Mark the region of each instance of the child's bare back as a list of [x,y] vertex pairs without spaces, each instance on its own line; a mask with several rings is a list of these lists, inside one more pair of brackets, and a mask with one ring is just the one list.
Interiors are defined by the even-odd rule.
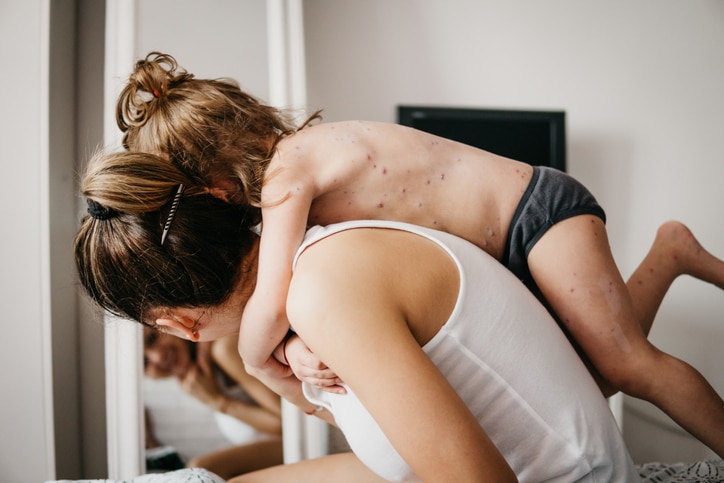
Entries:
[[477,245],[498,259],[502,257],[509,225],[520,199],[530,180],[532,169],[529,165],[502,157],[459,143],[399,125],[361,121],[322,124],[304,129],[280,142],[276,153],[269,166],[265,191],[268,203],[281,199],[287,192],[294,197],[294,190],[288,183],[305,185],[299,189],[311,190],[311,205],[308,221],[310,225],[325,225],[342,221],[361,219],[382,219],[406,222],[448,232],[460,236]]

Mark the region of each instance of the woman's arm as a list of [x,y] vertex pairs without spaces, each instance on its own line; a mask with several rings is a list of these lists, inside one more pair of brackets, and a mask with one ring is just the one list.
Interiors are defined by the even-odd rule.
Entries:
[[251,398],[259,404],[259,406],[280,417],[281,415],[281,405],[279,396],[257,379],[247,373],[243,362],[237,350],[238,339],[238,335],[232,335],[214,341],[212,347],[212,356],[215,363],[231,378],[238,383]]
[[273,434],[281,434],[281,419],[279,415],[271,412],[265,408],[227,397],[220,389],[213,373],[204,372],[199,366],[192,366],[179,382],[182,389],[208,406],[215,411],[227,414],[261,431]]
[[[442,291],[446,285],[428,273],[429,263],[442,263],[441,259],[417,258],[408,260],[405,252],[415,253],[416,245],[391,253],[378,236],[360,243],[356,233],[346,232],[347,236],[335,235],[309,248],[298,263],[290,291],[288,306],[290,320],[305,343],[349,385],[400,454],[422,480],[439,482],[486,481],[516,481],[516,477],[502,456],[452,387],[423,351],[408,324],[420,327],[420,323],[407,319],[411,313],[426,313],[418,309],[409,310],[410,304],[437,304],[437,300],[421,299],[407,287],[420,284],[420,279],[429,279]],[[422,271],[413,268],[422,265]]]
[[306,413],[311,413],[333,425],[335,420],[328,411],[317,411],[316,406],[308,401],[303,395],[301,388],[301,383],[294,375],[283,377],[277,377],[261,374],[258,378],[247,373],[243,362],[236,349],[237,343],[237,336],[230,336],[214,341],[213,352],[215,362],[228,374],[239,383],[252,398],[260,405],[276,415],[281,416],[281,405],[279,396],[283,397]]

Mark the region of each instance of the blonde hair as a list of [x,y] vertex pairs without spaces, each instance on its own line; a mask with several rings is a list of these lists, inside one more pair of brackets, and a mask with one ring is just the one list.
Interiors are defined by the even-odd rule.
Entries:
[[[82,192],[89,201],[89,215],[84,216],[74,243],[75,259],[81,283],[87,294],[103,308],[115,314],[149,324],[143,320],[149,309],[169,307],[207,307],[220,305],[227,299],[242,274],[243,261],[250,252],[256,236],[250,229],[247,207],[223,202],[198,185],[166,160],[149,154],[132,152],[108,153],[99,152],[91,159],[82,180]],[[161,242],[163,228],[168,218],[174,194],[179,183],[186,186],[165,242]]]
[[118,99],[116,117],[119,128],[124,132],[124,146],[128,149],[164,156],[198,183],[211,188],[222,187],[231,182],[238,191],[232,194],[230,201],[261,207],[261,189],[266,169],[278,143],[282,138],[298,131],[316,119],[321,119],[318,111],[297,127],[288,113],[264,104],[241,90],[235,81],[228,79],[198,79],[180,67],[171,55],[151,51],[144,59],[137,62],[134,71]]

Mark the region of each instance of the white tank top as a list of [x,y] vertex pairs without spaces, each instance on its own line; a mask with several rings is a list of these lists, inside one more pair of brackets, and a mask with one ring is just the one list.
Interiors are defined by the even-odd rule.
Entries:
[[[497,261],[475,246],[450,234],[402,223],[382,221],[355,221],[310,229],[298,252],[297,257],[311,244],[340,231],[365,227],[397,229],[417,234],[436,243],[447,251],[458,266],[460,277],[460,289],[456,305],[449,319],[423,349],[456,390],[522,482],[631,482],[639,480],[619,430],[606,402],[587,370],[554,320],[523,284]],[[362,462],[380,476],[391,481],[420,481],[399,455],[373,419],[349,387],[347,395],[332,395],[304,383],[304,394],[312,403],[324,406],[330,410],[352,449]]]

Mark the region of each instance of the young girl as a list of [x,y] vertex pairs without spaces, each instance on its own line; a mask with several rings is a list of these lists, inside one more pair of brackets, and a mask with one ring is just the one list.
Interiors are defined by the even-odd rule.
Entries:
[[[257,287],[244,312],[239,349],[249,369],[274,374],[283,367],[270,356],[289,330],[284,308],[294,255],[308,226],[366,219],[401,221],[452,233],[472,242],[507,266],[546,304],[604,380],[613,388],[654,403],[717,453],[724,456],[724,401],[694,368],[654,347],[646,338],[656,310],[636,310],[651,304],[640,303],[638,286],[650,283],[656,276],[654,269],[625,284],[616,266],[608,244],[604,212],[587,189],[564,173],[523,163],[398,125],[358,121],[307,126],[316,114],[298,129],[279,111],[256,101],[229,81],[195,79],[177,66],[171,56],[154,53],[139,62],[120,98],[117,111],[119,125],[125,133],[124,142],[128,149],[162,155],[222,199],[260,208],[263,221]],[[708,262],[692,269],[691,274],[724,288],[724,266],[718,261],[713,271]]]

